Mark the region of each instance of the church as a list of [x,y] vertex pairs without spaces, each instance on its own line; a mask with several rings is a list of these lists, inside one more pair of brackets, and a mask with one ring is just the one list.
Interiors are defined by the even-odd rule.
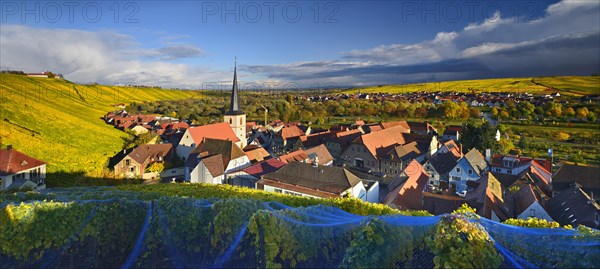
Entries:
[[229,111],[225,113],[224,117],[224,121],[228,123],[232,129],[236,136],[241,142],[238,146],[243,149],[247,145],[246,130],[246,115],[239,107],[238,89],[237,76],[237,64],[235,64],[234,69],[234,73],[232,90],[230,103],[230,107]]
[[229,140],[234,142],[241,150],[247,145],[246,130],[246,114],[240,109],[239,104],[237,76],[237,67],[235,64],[234,68],[233,83],[229,110],[224,114],[224,122],[188,128],[182,137],[176,148],[176,155],[180,158],[187,159],[190,154],[201,142],[208,138],[213,139]]

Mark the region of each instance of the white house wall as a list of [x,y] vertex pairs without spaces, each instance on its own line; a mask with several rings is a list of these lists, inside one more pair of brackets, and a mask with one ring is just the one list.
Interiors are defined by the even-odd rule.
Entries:
[[184,134],[182,138],[176,148],[176,154],[179,158],[183,158],[187,159],[190,154],[191,151],[197,146],[194,141],[193,138],[188,129]]
[[553,221],[553,220],[549,215],[537,201],[534,201],[531,205],[518,216],[518,218],[522,219],[526,219],[530,217],[535,217],[540,219],[544,219],[548,221]]

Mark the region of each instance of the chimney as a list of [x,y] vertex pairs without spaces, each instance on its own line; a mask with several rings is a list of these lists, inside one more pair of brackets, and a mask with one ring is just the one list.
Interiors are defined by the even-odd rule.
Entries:
[[13,148],[13,146],[11,145],[7,145],[6,149],[8,150],[12,150]]
[[463,145],[464,144],[460,143],[460,154],[462,158],[464,156],[463,149]]
[[491,163],[491,149],[486,149],[485,152],[485,158],[488,163]]
[[317,155],[314,159],[313,166],[314,167],[318,167],[318,157]]

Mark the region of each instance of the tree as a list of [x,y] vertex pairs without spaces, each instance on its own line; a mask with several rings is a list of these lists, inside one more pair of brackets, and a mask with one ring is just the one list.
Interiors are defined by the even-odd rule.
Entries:
[[586,118],[588,116],[589,112],[590,111],[586,108],[588,107],[581,107],[583,108],[578,108],[576,111],[577,118],[582,119]]
[[149,172],[160,174],[165,168],[165,166],[163,162],[154,162],[149,166],[145,169]]
[[502,154],[508,154],[513,148],[514,150],[514,145],[510,139],[506,139],[502,138],[497,144],[498,144],[497,151]]
[[529,143],[528,139],[525,137],[527,136],[521,135],[521,137],[518,143],[518,146],[523,149],[528,147]]
[[567,133],[563,132],[559,132],[556,134],[556,138],[559,140],[560,140],[564,141],[569,139],[570,137],[571,136]]
[[464,153],[468,152],[472,148],[476,148],[481,151],[488,149],[498,150],[498,145],[495,138],[496,129],[491,126],[488,122],[486,122],[478,126],[474,124],[470,123],[466,125],[460,137],[460,141],[463,145],[463,149]]
[[491,110],[491,113],[492,117],[497,118],[498,114],[499,113],[497,108],[495,107],[494,106]]

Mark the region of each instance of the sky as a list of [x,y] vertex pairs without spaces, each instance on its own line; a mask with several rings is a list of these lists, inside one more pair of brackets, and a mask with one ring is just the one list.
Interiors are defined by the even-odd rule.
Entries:
[[356,86],[502,77],[526,77],[546,75],[588,75],[600,72],[600,1],[587,0],[481,1],[310,1],[91,1],[85,2],[63,1],[5,1],[0,2],[0,68],[30,72],[51,71],[62,74],[69,80],[82,83],[131,84],[193,89],[219,88],[231,82],[235,58],[241,87],[279,88]]

